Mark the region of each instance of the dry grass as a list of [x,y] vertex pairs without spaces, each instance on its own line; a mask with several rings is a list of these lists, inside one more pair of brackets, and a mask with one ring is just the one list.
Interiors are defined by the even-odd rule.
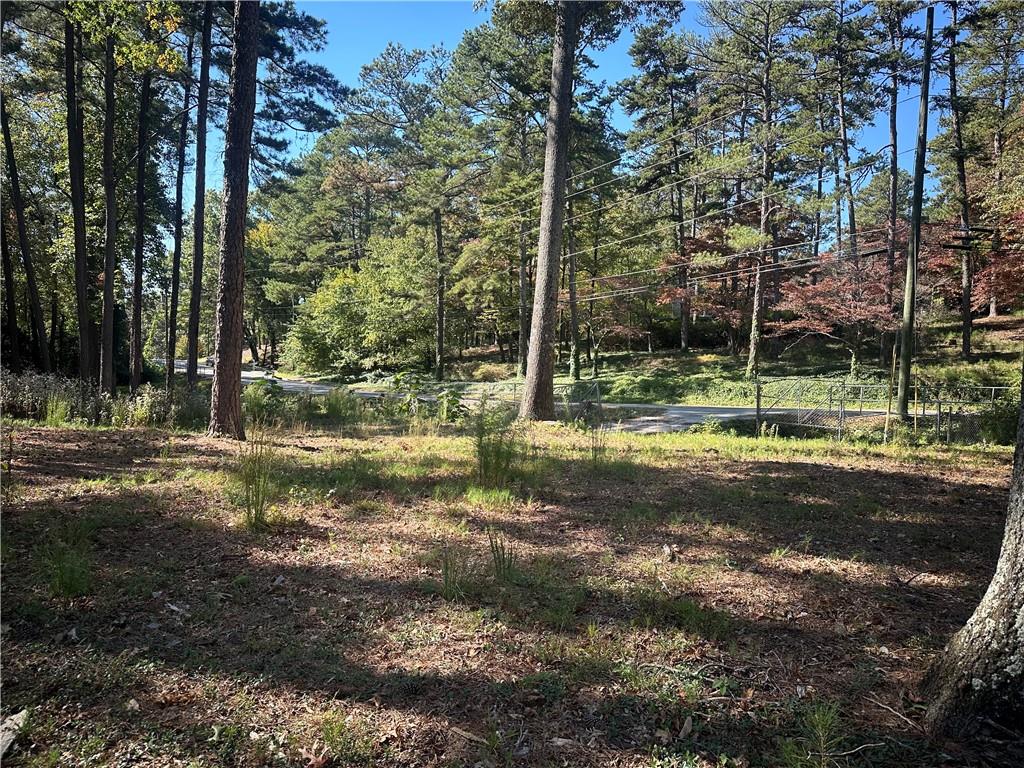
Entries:
[[[922,713],[913,691],[920,674],[976,602],[992,571],[1001,534],[1010,454],[842,447],[826,443],[703,436],[609,436],[600,462],[592,461],[589,436],[567,428],[538,429],[529,434],[531,472],[509,495],[477,488],[474,448],[470,437],[290,435],[276,441],[282,490],[273,527],[263,533],[244,529],[229,485],[237,446],[199,436],[168,436],[154,431],[103,432],[23,428],[12,467],[21,487],[3,509],[3,715],[29,707],[31,720],[4,765],[376,765],[797,766],[816,743],[837,754],[872,743],[835,764],[890,766],[943,764],[942,754],[911,726]],[[38,544],[77,521],[88,534],[89,591],[83,596],[54,595],[38,560]],[[984,761],[985,755],[956,753],[949,766]]]

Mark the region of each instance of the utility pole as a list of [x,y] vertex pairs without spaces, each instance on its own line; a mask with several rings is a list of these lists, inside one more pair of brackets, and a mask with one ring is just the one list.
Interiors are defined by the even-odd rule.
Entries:
[[911,236],[908,244],[900,348],[900,371],[898,386],[898,413],[903,420],[909,418],[909,402],[911,383],[911,369],[913,356],[917,261],[920,252],[921,222],[927,141],[928,105],[934,8],[930,5],[927,9],[923,67],[919,108],[919,115],[911,219]]

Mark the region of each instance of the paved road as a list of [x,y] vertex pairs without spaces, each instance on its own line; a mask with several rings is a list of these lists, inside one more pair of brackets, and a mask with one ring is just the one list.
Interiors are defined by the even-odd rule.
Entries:
[[[741,406],[690,405],[658,405],[635,403],[603,403],[607,421],[617,429],[638,434],[649,434],[682,431],[711,419],[722,421],[739,418],[755,418],[756,408]],[[268,370],[242,370],[242,383],[246,385],[262,380],[273,380],[289,393],[325,394],[338,385],[317,383],[298,379],[285,379],[273,377]],[[366,398],[381,397],[379,392],[352,390],[355,395]],[[210,366],[200,365],[198,374],[202,377],[213,376]],[[184,371],[187,366],[185,360],[175,360],[176,370]],[[773,414],[796,413],[796,409],[774,409]],[[627,411],[620,420],[616,418],[616,411]]]

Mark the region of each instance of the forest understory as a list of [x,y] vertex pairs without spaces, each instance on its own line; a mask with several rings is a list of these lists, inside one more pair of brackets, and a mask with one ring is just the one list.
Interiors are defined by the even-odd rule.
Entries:
[[481,482],[470,437],[365,427],[344,434],[279,432],[265,438],[273,457],[266,525],[258,532],[242,525],[241,453],[236,442],[155,430],[51,429],[20,423],[7,438],[3,517],[4,715],[27,708],[29,717],[4,765],[593,766],[945,766],[1014,764],[1007,734],[993,733],[970,747],[931,742],[921,732],[920,676],[976,604],[992,573],[1001,537],[1011,459],[1008,450],[878,447],[698,434],[591,437],[569,426],[533,426],[521,435],[522,459],[503,482]]

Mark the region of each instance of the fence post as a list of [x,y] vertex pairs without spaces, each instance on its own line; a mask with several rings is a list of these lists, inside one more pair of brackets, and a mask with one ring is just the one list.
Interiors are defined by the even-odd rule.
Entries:
[[755,405],[756,409],[755,420],[755,436],[760,436],[761,420],[761,400],[762,396],[761,383],[759,378],[755,378]]
[[840,397],[839,412],[837,436],[838,440],[842,441],[844,419],[845,415],[845,382],[840,385]]

